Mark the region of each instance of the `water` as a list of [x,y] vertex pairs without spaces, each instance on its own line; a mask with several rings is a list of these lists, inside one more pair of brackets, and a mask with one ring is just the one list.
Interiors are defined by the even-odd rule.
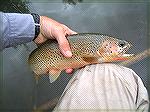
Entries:
[[[129,3],[131,2],[118,2],[120,1],[114,2],[90,2],[86,0],[81,0],[82,3],[76,3],[76,5],[72,5],[75,3],[69,2],[70,4],[65,3],[67,0],[62,1],[60,0],[55,1],[55,0],[48,1],[50,0],[30,0],[32,1],[25,1],[27,8],[19,9],[15,7],[17,6],[12,5],[13,8],[10,10],[5,9],[4,12],[27,12],[25,13],[33,12],[50,17],[68,26],[77,32],[99,32],[105,34],[111,35],[131,42],[133,45],[129,52],[135,53],[135,54],[143,51],[148,48],[148,41],[149,37],[147,37],[148,31],[148,14],[147,12],[148,8],[146,2],[141,2],[139,3],[135,2]],[[26,62],[29,54],[32,50],[36,48],[35,44],[31,42],[26,45],[26,46],[22,45],[15,48],[8,48],[3,51],[3,94],[3,106],[1,106],[1,110],[14,110],[19,112],[24,110],[25,111],[31,111],[35,104],[40,105],[58,96],[60,96],[67,83],[71,77],[63,72],[57,81],[52,84],[49,84],[48,78],[43,76],[36,87],[35,82],[33,75],[28,66]],[[130,66],[131,70],[132,69],[141,77],[144,84],[149,91],[148,85],[150,85],[150,81],[148,79],[149,75],[148,71],[148,67],[149,58],[147,58]]]

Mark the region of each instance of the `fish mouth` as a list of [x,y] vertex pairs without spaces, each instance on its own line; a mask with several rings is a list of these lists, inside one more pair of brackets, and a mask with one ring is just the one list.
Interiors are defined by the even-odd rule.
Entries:
[[136,55],[134,54],[124,54],[121,56],[126,57],[131,57]]
[[122,51],[118,53],[118,57],[124,58],[126,60],[133,58],[135,55],[136,54],[129,54],[125,52],[132,46],[129,42],[125,47],[124,46]]

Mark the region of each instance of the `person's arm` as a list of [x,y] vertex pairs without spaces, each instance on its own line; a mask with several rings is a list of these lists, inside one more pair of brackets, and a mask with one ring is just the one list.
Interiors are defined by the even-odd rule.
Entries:
[[[1,50],[8,47],[15,46],[19,44],[25,43],[29,42],[33,40],[36,44],[40,44],[44,42],[48,39],[55,39],[58,41],[59,47],[62,53],[65,57],[71,57],[72,55],[66,36],[69,35],[76,34],[76,32],[75,32],[70,29],[65,25],[58,22],[45,16],[39,16],[39,23],[40,27],[38,35],[36,36],[35,18],[30,14],[26,14],[10,13],[4,13],[0,12],[0,21],[1,25],[0,30],[0,50]],[[67,73],[71,73],[72,71],[72,69],[67,69],[66,71]]]
[[5,48],[15,46],[20,44],[29,42],[33,40],[35,33],[35,28],[34,21],[32,15],[28,14],[11,13],[1,13],[3,12],[0,13],[1,19],[0,17],[1,27],[1,31],[0,31],[2,35],[1,35],[0,39],[1,37],[1,46],[0,50],[4,49]]
[[35,37],[36,33],[35,26],[35,18],[31,14],[27,14],[11,13],[4,13],[0,12],[0,15],[1,31],[0,31],[2,35],[1,36],[0,43],[2,43],[1,46],[0,50],[1,50],[8,47],[16,46],[16,45],[29,42],[33,40],[36,44],[40,44],[44,42],[48,39],[55,39],[58,41],[59,47],[63,55],[67,57],[71,57],[72,55],[70,49],[69,44],[66,38],[67,35],[71,35],[77,33],[70,29],[65,25],[58,22],[52,19],[45,16],[39,16],[39,23],[40,27],[39,32],[37,37]]

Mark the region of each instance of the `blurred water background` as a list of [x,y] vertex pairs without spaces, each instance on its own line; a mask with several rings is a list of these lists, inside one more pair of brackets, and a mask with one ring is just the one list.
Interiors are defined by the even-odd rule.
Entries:
[[[129,52],[137,54],[149,48],[149,27],[149,6],[148,1],[144,0],[130,1],[122,1],[118,0],[102,1],[78,0],[5,0],[1,1],[0,8],[1,11],[6,12],[32,13],[36,13],[47,16],[56,20],[68,26],[77,32],[99,32],[103,34],[111,35],[131,42],[133,45]],[[5,112],[9,112],[13,110],[15,112],[29,112],[33,109],[35,105],[40,105],[61,95],[66,85],[71,77],[71,75],[67,75],[64,71],[55,83],[50,84],[48,78],[49,77],[44,76],[39,80],[39,84],[37,86],[34,79],[33,74],[27,64],[27,59],[31,51],[36,48],[36,45],[32,42],[26,44],[15,47],[4,49],[0,54],[2,58],[1,61],[1,88],[2,90],[1,94],[2,100],[0,107],[0,111]],[[149,72],[150,66],[149,68],[150,57],[140,61],[129,66],[129,68],[133,69],[141,78],[150,95],[149,85],[150,86]]]

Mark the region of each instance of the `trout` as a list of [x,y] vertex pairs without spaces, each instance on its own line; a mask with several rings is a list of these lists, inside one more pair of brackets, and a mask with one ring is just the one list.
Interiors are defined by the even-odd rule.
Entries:
[[127,41],[118,39],[110,36],[104,35],[97,33],[78,33],[80,34],[75,34],[67,37],[67,38],[69,42],[72,53],[73,54],[71,58],[67,58],[63,56],[59,49],[58,44],[56,40],[48,40],[44,43],[39,46],[34,50],[33,50],[29,56],[28,61],[31,68],[35,74],[37,80],[40,75],[47,74],[49,75],[50,83],[54,82],[59,76],[62,70],[64,70],[68,68],[78,68],[83,67],[90,64],[95,64],[109,62],[113,62],[127,60],[132,57],[133,54],[125,54],[126,51],[130,48],[131,44]]

